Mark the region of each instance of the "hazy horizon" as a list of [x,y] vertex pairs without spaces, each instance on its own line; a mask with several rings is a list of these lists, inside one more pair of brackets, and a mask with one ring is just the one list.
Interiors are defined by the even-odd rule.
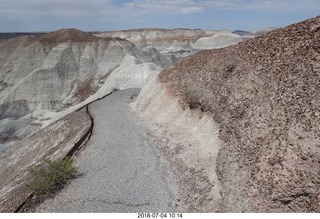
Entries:
[[260,30],[272,27],[282,27],[308,19],[320,15],[320,1],[316,0],[285,0],[281,1],[275,0],[164,0],[94,0],[90,1],[82,0],[26,0],[22,1],[16,0],[2,0],[0,3],[0,32],[46,32],[53,31],[65,28],[73,28],[85,31],[105,31],[150,28],[159,28],[170,29],[181,28],[211,30],[243,30],[247,31]]

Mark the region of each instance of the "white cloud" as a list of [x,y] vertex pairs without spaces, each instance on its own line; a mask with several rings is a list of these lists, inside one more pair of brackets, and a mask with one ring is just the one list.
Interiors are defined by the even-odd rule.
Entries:
[[88,17],[93,18],[99,16],[106,16],[114,19],[114,15],[120,15],[126,17],[140,17],[153,14],[182,14],[199,13],[204,11],[213,9],[236,10],[280,10],[284,11],[319,10],[320,6],[320,0],[280,0],[282,1],[276,0],[133,0],[120,4],[115,0],[30,0],[0,0],[0,19],[4,18],[8,19],[17,17],[27,19],[34,17],[42,17],[75,18]]
[[133,10],[136,10],[143,11],[146,13],[164,13],[162,12],[169,13],[188,13],[201,12],[203,9],[202,5],[192,0],[164,0],[160,1],[154,0],[135,0],[129,3],[123,5]]
[[[313,15],[320,14],[320,0],[225,0],[120,0],[21,0],[0,0],[0,31],[19,29],[17,30],[31,29],[35,27],[38,29],[52,29],[62,26],[75,26],[80,28],[93,29],[125,27],[138,26],[147,26],[159,25],[163,17],[164,23],[167,16],[179,18],[181,14],[191,16],[196,15],[198,20],[205,20],[204,16],[208,16],[209,13],[202,13],[205,12],[215,13],[214,9],[220,10],[224,10],[232,14],[233,11],[256,12],[279,12],[278,14],[285,12],[292,12],[296,14],[308,12]],[[162,26],[170,26],[170,24],[162,24]],[[184,20],[180,19],[180,26]]]
[[[232,10],[233,9],[238,10],[271,10],[290,11],[294,11],[296,12],[300,10],[305,10],[316,9],[320,7],[320,1],[316,0],[280,0],[282,1],[276,0],[246,0],[242,1],[238,0],[229,0],[225,2],[229,3],[229,5],[228,5],[221,6],[228,10],[228,6],[230,6]],[[206,2],[216,2],[214,1],[210,1],[206,0]]]
[[303,0],[305,1],[297,0],[234,0],[161,0],[163,1],[155,0],[134,0],[124,5],[133,9],[134,10],[140,10],[149,13],[194,13],[201,12],[207,10],[213,9],[236,10],[275,10],[288,11],[311,10],[319,10],[320,6],[320,0]]

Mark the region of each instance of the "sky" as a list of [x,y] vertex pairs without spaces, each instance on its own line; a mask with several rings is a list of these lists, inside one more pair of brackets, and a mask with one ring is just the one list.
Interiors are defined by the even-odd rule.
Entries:
[[282,27],[313,17],[320,15],[320,0],[0,0],[0,32],[22,32],[45,31],[54,31],[63,28],[74,28],[86,31],[100,31],[119,30],[141,28],[164,28],[168,29],[177,28],[183,28],[211,30],[247,30],[249,31],[265,29],[269,27]]

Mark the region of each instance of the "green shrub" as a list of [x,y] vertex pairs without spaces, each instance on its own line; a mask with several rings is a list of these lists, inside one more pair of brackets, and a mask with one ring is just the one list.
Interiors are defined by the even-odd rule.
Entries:
[[70,179],[75,178],[77,173],[77,169],[73,166],[71,158],[65,158],[55,161],[45,160],[41,163],[31,168],[32,182],[27,186],[38,195],[49,194],[53,193],[63,187],[64,184]]

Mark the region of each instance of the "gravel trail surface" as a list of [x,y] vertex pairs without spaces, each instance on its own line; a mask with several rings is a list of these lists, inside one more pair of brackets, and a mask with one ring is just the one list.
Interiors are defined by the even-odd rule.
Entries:
[[159,161],[155,147],[148,139],[147,135],[142,127],[135,120],[129,108],[129,104],[132,100],[141,91],[138,89],[127,89],[129,90],[118,91],[111,95],[90,105],[89,110],[94,119],[94,126],[93,135],[83,150],[78,156],[76,164],[83,175],[72,182],[52,199],[48,199],[41,205],[37,209],[38,212],[168,212],[177,211],[174,207],[175,198],[170,188],[169,171],[167,167]]

